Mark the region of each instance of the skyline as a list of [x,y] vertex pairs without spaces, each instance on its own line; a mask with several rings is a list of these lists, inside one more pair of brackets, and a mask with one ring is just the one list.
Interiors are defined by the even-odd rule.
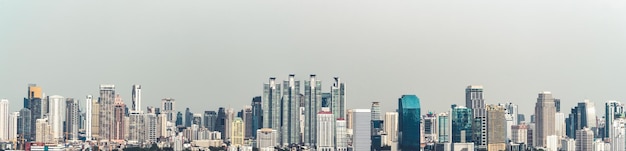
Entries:
[[83,109],[85,95],[97,97],[99,84],[114,84],[126,105],[130,105],[132,84],[142,84],[142,108],[149,106],[159,107],[160,99],[171,97],[177,100],[176,111],[182,111],[189,106],[193,112],[216,109],[221,106],[239,109],[249,104],[253,97],[262,95],[262,85],[270,76],[276,76],[278,81],[285,80],[290,73],[295,73],[297,80],[305,81],[309,74],[317,74],[322,83],[322,92],[329,92],[333,76],[339,76],[346,83],[348,108],[369,108],[370,102],[381,102],[382,112],[391,111],[398,97],[404,94],[415,94],[420,98],[424,112],[433,111],[440,112],[449,110],[451,104],[464,105],[464,88],[469,85],[483,85],[486,104],[513,102],[519,105],[520,111],[528,117],[533,110],[537,92],[550,91],[562,101],[562,109],[565,113],[578,102],[588,99],[600,107],[607,100],[626,101],[623,87],[626,83],[626,61],[621,58],[626,58],[626,28],[626,2],[575,2],[549,1],[537,6],[537,2],[494,2],[487,6],[483,3],[461,2],[365,2],[361,3],[339,2],[322,3],[316,2],[297,2],[283,3],[279,1],[255,2],[171,2],[149,3],[116,1],[104,2],[42,2],[2,1],[0,5],[0,68],[2,72],[0,97],[10,100],[10,111],[19,111],[27,84],[34,83],[41,86],[46,95],[59,95],[79,99]]

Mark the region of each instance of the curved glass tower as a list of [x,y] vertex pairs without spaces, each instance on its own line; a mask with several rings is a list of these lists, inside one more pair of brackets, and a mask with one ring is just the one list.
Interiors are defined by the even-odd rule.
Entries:
[[398,149],[403,150],[420,150],[421,139],[420,129],[421,131],[420,123],[421,111],[420,102],[419,98],[415,95],[404,95],[399,99],[398,106],[398,118],[399,122],[398,127],[399,125],[398,132]]

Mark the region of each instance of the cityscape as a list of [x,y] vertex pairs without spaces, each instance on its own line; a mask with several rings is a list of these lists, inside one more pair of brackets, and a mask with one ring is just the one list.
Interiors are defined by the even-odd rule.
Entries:
[[[596,109],[595,103],[588,100],[579,101],[571,110],[561,106],[561,101],[548,91],[538,92],[533,115],[519,114],[518,105],[508,102],[486,104],[482,93],[489,92],[480,85],[470,85],[465,88],[465,103],[451,104],[448,111],[440,112],[423,111],[422,107],[434,102],[422,101],[416,94],[399,94],[397,104],[383,104],[379,102],[371,102],[371,108],[346,108],[349,103],[346,84],[338,77],[334,77],[329,92],[322,91],[322,82],[314,73],[304,78],[291,74],[282,81],[272,76],[263,86],[259,96],[251,96],[250,104],[237,108],[220,106],[218,110],[192,111],[187,106],[184,112],[175,110],[177,103],[176,98],[163,98],[158,106],[142,106],[142,85],[132,85],[132,104],[125,104],[114,84],[101,84],[97,95],[87,94],[81,98],[73,98],[56,95],[45,95],[43,86],[29,83],[23,100],[17,101],[4,99],[0,101],[0,144],[3,150],[173,150],[177,151],[188,150],[269,151],[279,150],[310,151],[464,151],[472,150],[501,151],[613,151],[626,150],[626,113],[622,102],[610,100]],[[9,103],[23,103],[23,108],[16,112],[9,112]],[[382,105],[397,106],[395,112],[381,112]],[[604,114],[599,114],[598,110],[605,110]]]

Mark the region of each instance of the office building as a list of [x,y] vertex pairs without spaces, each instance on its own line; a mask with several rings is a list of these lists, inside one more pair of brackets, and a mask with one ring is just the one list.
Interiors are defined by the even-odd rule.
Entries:
[[0,141],[8,141],[9,139],[9,127],[8,129],[9,121],[9,101],[6,99],[1,99],[0,102]]
[[49,104],[50,105],[49,110],[50,108],[47,122],[51,127],[50,132],[51,130],[53,141],[58,142],[63,140],[64,136],[63,132],[65,112],[65,103],[66,101],[64,97],[56,95],[52,95],[54,96],[48,96]]
[[18,124],[19,112],[11,112],[8,119],[8,126],[7,124],[8,132],[8,139],[6,139],[10,142],[14,142],[18,140]]
[[112,126],[113,128],[112,134],[112,138],[110,139],[115,140],[122,141],[126,138],[124,136],[126,132],[124,120],[125,116],[125,112],[126,106],[123,101],[121,97],[118,95],[116,95],[114,103],[114,122]]
[[384,133],[382,117],[381,118],[380,103],[378,102],[372,102],[371,109],[371,114],[372,119],[371,124],[372,131],[371,142],[372,142],[371,146],[371,150],[374,151],[380,151],[382,146],[382,136]]
[[316,137],[317,147],[317,151],[334,151],[335,149],[335,140],[334,142],[335,134],[335,127],[334,127],[336,120],[333,114],[331,113],[329,108],[322,108],[321,111],[320,111],[316,114],[317,118],[316,117],[317,122],[314,122],[317,124],[316,128]]
[[[161,114],[166,114],[167,116],[167,121],[173,123],[177,122],[176,121],[176,117],[175,112],[176,114],[175,107],[175,99],[171,98],[163,98],[161,102]],[[178,127],[178,122],[177,125]]]
[[344,119],[340,118],[336,120],[335,129],[335,147],[336,151],[347,151],[348,149],[348,138],[346,120]]
[[280,131],[281,111],[282,113],[281,106],[281,84],[276,82],[276,77],[269,77],[269,83],[264,83],[264,90],[261,103],[262,101],[263,121],[263,128],[268,128]]
[[609,129],[610,133],[609,142],[611,142],[611,147],[609,148],[613,151],[622,150],[626,150],[626,119],[624,118],[619,118],[612,121],[614,122],[610,125],[613,126]]
[[186,127],[190,127],[191,126],[193,122],[192,123],[193,118],[193,114],[190,110],[190,108],[186,108],[185,111],[185,118],[184,122],[185,122],[184,126]]
[[282,112],[281,117],[282,121],[281,128],[282,126],[281,133],[281,144],[286,146],[292,144],[296,144],[300,142],[300,128],[299,124],[300,119],[298,115],[300,107],[299,99],[300,93],[300,81],[295,80],[295,75],[290,73],[288,80],[283,81],[282,106]]
[[115,91],[115,86],[113,85],[100,85],[100,93],[99,104],[100,108],[99,113],[100,126],[99,127],[99,136],[101,141],[111,141],[112,138],[113,140],[113,132],[115,132],[114,125],[114,113]]
[[26,98],[24,98],[24,108],[28,108],[30,112],[29,117],[31,123],[28,124],[30,132],[27,138],[26,136],[24,137],[28,140],[35,140],[36,138],[36,119],[38,119],[42,118],[44,114],[48,113],[47,109],[48,107],[47,101],[42,100],[44,99],[41,88],[35,84],[29,84],[28,87],[28,93]]
[[257,136],[256,130],[263,128],[263,109],[262,107],[263,105],[261,96],[257,96],[252,99],[251,107],[252,105],[252,124],[251,122],[252,128],[252,137],[255,138]]
[[210,131],[216,131],[217,119],[217,113],[214,111],[205,111],[203,116],[204,120],[204,127],[208,129]]
[[576,131],[576,151],[592,151],[594,146],[593,145],[594,138],[594,134],[592,130],[586,127],[583,127],[585,128]]
[[83,123],[84,123],[85,136],[85,140],[87,141],[91,141],[92,139],[92,120],[93,114],[92,116],[93,108],[93,98],[91,95],[87,95],[85,101],[85,112],[84,110],[85,115]]
[[91,134],[92,140],[101,140],[100,135],[99,137],[100,131],[100,105],[98,101],[99,100],[93,100],[91,104],[92,104],[92,108],[91,117],[92,118],[91,123],[92,128],[91,129],[92,133]]
[[568,136],[566,134],[565,115],[566,114],[558,112],[556,113],[555,114],[555,119],[554,123],[555,129],[555,135],[559,137],[564,137]]
[[483,128],[487,123],[485,105],[483,94],[483,87],[479,85],[470,85],[465,89],[466,99],[466,107],[472,110],[472,116],[475,120],[472,125],[473,126],[472,131],[473,137],[473,141],[476,145],[477,148],[482,149],[486,149],[487,145],[487,132],[485,128]]
[[231,124],[231,134],[230,138],[231,142],[231,146],[235,146],[240,147],[244,146],[245,130],[245,126],[244,121],[240,118],[236,117],[238,118],[234,118]]
[[451,141],[451,122],[450,115],[448,112],[445,112],[437,114],[437,133],[438,143],[450,143]]
[[19,111],[18,124],[18,132],[17,130],[18,135],[22,136],[22,139],[23,137],[25,141],[32,141],[35,139],[31,137],[35,135],[31,134],[34,133],[31,128],[32,128],[31,124],[32,124],[31,112],[28,108],[24,108]]
[[371,110],[369,109],[353,109],[353,117],[352,121],[354,125],[353,130],[352,147],[354,151],[358,151],[371,150],[371,122]]
[[420,150],[421,148],[420,120],[421,112],[420,102],[419,98],[415,95],[403,95],[400,99],[399,97],[398,106],[398,149],[403,150]]
[[304,144],[307,146],[317,146],[316,142],[317,140],[317,114],[321,109],[322,105],[321,90],[322,89],[321,85],[321,81],[316,79],[316,75],[311,73],[309,80],[305,80],[304,85],[304,110],[305,114],[304,121],[304,133],[303,131],[304,139]]
[[437,128],[438,130],[437,123],[437,114],[430,112],[422,116],[422,136],[421,141],[425,143],[433,144],[437,142],[438,137]]
[[384,125],[384,129],[386,135],[383,136],[383,146],[390,146],[396,142],[397,142],[398,128],[398,112],[386,112],[385,114]]
[[142,112],[141,105],[141,85],[136,85],[136,84],[132,86],[132,101],[131,112]]
[[469,108],[462,106],[455,106],[452,108],[451,115],[451,119],[452,131],[451,129],[452,135],[451,143],[463,143],[472,142],[472,128],[473,120],[472,110]]
[[203,118],[202,114],[195,113],[193,114],[192,115],[192,125],[195,124],[199,126],[199,128],[203,128],[203,123],[202,118]]
[[617,117],[622,116],[620,115],[624,113],[624,106],[623,104],[619,102],[614,100],[610,100],[605,103],[605,122],[604,126],[605,132],[604,134],[605,138],[612,137],[610,129],[613,128],[613,122],[616,118]]
[[274,147],[278,145],[278,132],[275,130],[268,128],[257,129],[256,132],[257,148],[262,151],[274,151]]
[[488,150],[505,150],[506,146],[506,129],[505,110],[507,109],[502,106],[494,105],[488,105],[486,106],[487,118],[487,127],[488,135],[487,139],[488,143]]
[[[347,104],[346,95],[346,88],[345,83],[342,82],[339,77],[334,77],[334,82],[332,86],[331,87],[331,111],[335,116],[335,118],[342,118],[347,119],[346,114],[348,114],[346,110],[346,102]],[[352,125],[348,122],[348,129],[352,129]]]
[[514,143],[521,144],[528,144],[528,134],[529,126],[525,124],[521,123],[523,124],[512,126],[512,137],[511,141]]
[[535,130],[536,136],[536,142],[535,146],[542,147],[546,147],[547,136],[555,135],[555,119],[556,111],[554,103],[554,99],[550,92],[545,91],[538,94],[537,102],[535,108],[535,120],[536,132]]
[[507,115],[505,116],[510,116],[512,121],[513,121],[512,125],[518,125],[520,120],[519,121],[519,116],[518,105],[514,104],[510,102],[506,104],[505,105],[506,113]]
[[235,117],[234,109],[232,108],[227,108],[225,111],[225,117],[226,115],[225,121],[225,125],[224,129],[226,134],[224,135],[226,136],[225,139],[230,139],[232,135],[232,123]]
[[47,118],[43,118],[41,119],[37,119],[36,126],[36,132],[37,134],[35,140],[37,142],[48,144],[54,144],[59,143],[53,139],[52,125],[50,125]]
[[65,136],[67,140],[78,141],[79,129],[79,123],[80,117],[79,108],[79,104],[78,100],[72,98],[68,98],[66,99],[65,126]]
[[253,138],[253,133],[257,132],[255,131],[257,130],[253,129],[253,113],[252,106],[244,106],[243,113],[243,117],[242,117],[244,121],[245,125],[245,138]]

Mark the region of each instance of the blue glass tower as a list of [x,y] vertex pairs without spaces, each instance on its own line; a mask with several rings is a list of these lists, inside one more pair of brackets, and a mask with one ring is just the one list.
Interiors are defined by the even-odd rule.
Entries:
[[461,143],[472,142],[472,128],[473,118],[472,109],[466,107],[460,106],[453,106],[451,117],[452,121],[452,143]]
[[404,95],[399,99],[398,106],[398,121],[399,119],[398,128],[398,149],[403,150],[421,150],[421,142],[420,125],[421,111],[420,102],[419,98],[415,95]]

